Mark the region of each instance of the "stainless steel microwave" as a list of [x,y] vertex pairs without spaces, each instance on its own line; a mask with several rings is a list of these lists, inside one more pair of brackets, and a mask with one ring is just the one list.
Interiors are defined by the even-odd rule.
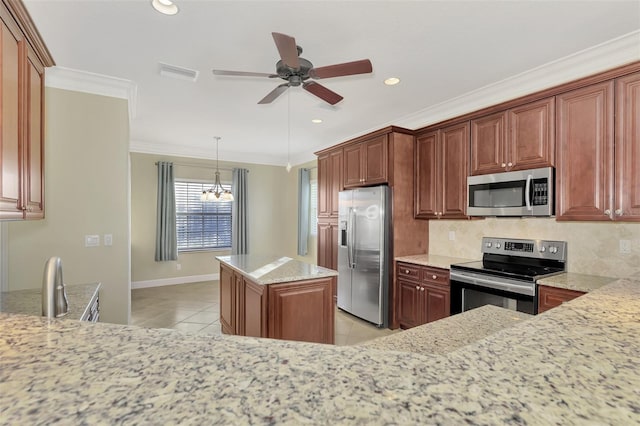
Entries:
[[467,177],[468,197],[467,215],[474,216],[554,216],[554,171],[553,167],[533,169]]

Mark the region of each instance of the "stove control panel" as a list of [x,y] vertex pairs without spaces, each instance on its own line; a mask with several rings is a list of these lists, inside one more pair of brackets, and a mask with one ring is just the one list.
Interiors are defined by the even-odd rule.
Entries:
[[502,238],[484,237],[482,240],[482,253],[498,254],[522,257],[538,258],[562,261],[566,261],[567,249],[567,243],[563,241],[533,240],[522,239]]

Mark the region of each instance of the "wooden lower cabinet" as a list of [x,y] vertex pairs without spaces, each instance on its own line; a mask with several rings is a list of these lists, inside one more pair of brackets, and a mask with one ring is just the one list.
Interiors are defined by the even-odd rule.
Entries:
[[398,321],[401,328],[409,328],[438,320],[450,316],[450,297],[449,274],[448,270],[402,263],[398,263],[396,269],[396,280],[398,299]]
[[258,284],[237,271],[220,264],[220,320],[223,333],[227,334],[333,344],[334,340],[334,325],[335,307],[333,299],[336,277],[331,277],[265,285]]
[[540,285],[538,287],[538,313],[541,313],[558,306],[566,302],[574,299],[587,293],[584,292]]

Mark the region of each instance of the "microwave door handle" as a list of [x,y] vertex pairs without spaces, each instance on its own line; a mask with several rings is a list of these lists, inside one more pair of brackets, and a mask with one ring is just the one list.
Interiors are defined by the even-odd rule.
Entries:
[[525,188],[525,202],[527,210],[530,211],[532,210],[531,201],[531,194],[530,196],[531,186],[532,176],[531,174],[527,175],[527,176]]

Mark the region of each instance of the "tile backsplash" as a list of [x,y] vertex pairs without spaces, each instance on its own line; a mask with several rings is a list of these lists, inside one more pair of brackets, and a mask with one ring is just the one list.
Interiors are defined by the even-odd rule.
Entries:
[[[568,253],[567,268],[568,272],[615,277],[625,277],[640,273],[640,223],[557,222],[554,218],[488,218],[480,220],[431,220],[429,227],[429,254],[466,258],[474,260],[481,258],[481,240],[484,236],[568,241]],[[621,241],[630,243],[630,254],[621,253]]]

